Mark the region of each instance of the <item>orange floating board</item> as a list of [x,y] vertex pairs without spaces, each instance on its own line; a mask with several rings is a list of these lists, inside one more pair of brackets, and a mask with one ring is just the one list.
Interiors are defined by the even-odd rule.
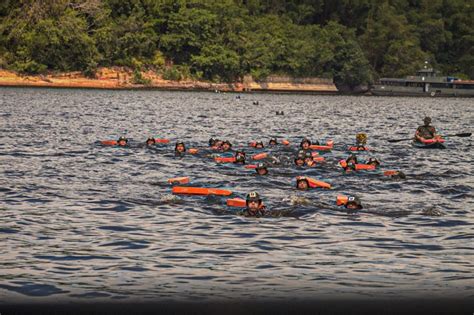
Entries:
[[168,143],[171,141],[168,139],[155,139],[155,142],[158,143]]
[[251,164],[249,165],[245,165],[245,168],[250,169],[256,169],[257,167],[257,165]]
[[398,171],[394,170],[386,170],[388,171],[384,171],[383,175],[386,176],[393,176],[397,175]]
[[312,188],[323,188],[330,189],[331,187],[332,186],[328,183],[321,181],[316,180],[311,178],[307,178],[309,185]]
[[332,150],[334,144],[333,140],[328,140],[330,141],[327,141],[326,145],[312,145],[311,144],[310,149],[315,150],[323,151]]
[[103,140],[105,141],[101,141],[102,146],[103,145],[106,145],[113,146],[118,144],[116,140]]
[[189,177],[175,177],[177,178],[172,178],[168,179],[168,183],[171,184],[186,184],[190,182],[190,181]]
[[235,157],[215,157],[215,161],[219,163],[232,163],[236,161]]
[[266,153],[258,153],[260,154],[253,155],[252,158],[254,160],[258,160],[266,158],[269,155]]
[[370,149],[368,147],[364,146],[351,146],[347,149],[350,151],[369,151]]
[[172,189],[172,193],[177,194],[199,195],[213,195],[228,196],[232,194],[232,191],[214,188],[192,187],[174,186]]
[[284,145],[288,145],[291,143],[287,140],[282,140],[282,144]]
[[239,198],[233,198],[231,199],[227,199],[227,206],[234,207],[246,207],[246,200]]

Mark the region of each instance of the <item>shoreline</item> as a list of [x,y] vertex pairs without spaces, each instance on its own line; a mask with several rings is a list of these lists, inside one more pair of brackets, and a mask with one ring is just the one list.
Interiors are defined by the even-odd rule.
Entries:
[[271,77],[269,81],[265,82],[256,82],[247,76],[242,83],[238,82],[232,83],[214,83],[202,81],[186,80],[176,81],[166,80],[150,71],[141,73],[143,77],[151,83],[147,84],[137,84],[133,83],[133,75],[132,71],[122,68],[114,68],[100,68],[97,72],[96,78],[88,78],[79,72],[59,73],[44,75],[21,75],[12,71],[0,69],[0,87],[27,87],[50,88],[74,88],[93,89],[116,90],[160,90],[183,91],[204,91],[250,93],[255,92],[300,93],[329,94],[333,95],[337,94],[341,94],[331,80],[316,78],[308,78],[304,80],[295,80],[285,77]]

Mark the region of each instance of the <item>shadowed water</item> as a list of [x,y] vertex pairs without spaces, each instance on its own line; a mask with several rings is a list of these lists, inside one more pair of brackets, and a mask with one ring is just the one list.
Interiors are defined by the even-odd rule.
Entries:
[[[23,89],[0,89],[0,301],[99,300],[216,300],[293,298],[298,299],[338,297],[350,298],[436,296],[474,297],[473,138],[447,138],[447,150],[423,150],[412,148],[409,141],[389,144],[386,139],[410,137],[424,116],[429,114],[442,135],[470,131],[474,123],[474,105],[470,99],[353,97],[298,95],[246,94],[237,99],[235,94],[178,92]],[[334,139],[336,149],[326,155],[326,165],[309,170],[283,166],[271,168],[268,177],[256,177],[254,171],[231,165],[220,165],[204,155],[175,158],[172,144],[180,138],[190,147],[206,147],[210,136],[231,140],[235,147],[246,147],[251,140],[267,140],[273,135],[296,144],[304,137],[321,140]],[[277,209],[290,214],[274,218],[247,218],[234,215],[220,197],[172,196],[167,178],[189,175],[193,186],[210,186],[230,189],[239,197],[252,190],[260,191],[269,209]],[[356,132],[366,132],[383,169],[402,169],[407,175],[407,180],[392,180],[381,175],[381,171],[373,173],[343,174],[336,163],[347,156],[346,146],[353,143]],[[294,177],[303,174],[330,182],[335,189],[326,191],[297,192],[294,188]],[[355,215],[333,208],[337,194],[354,194],[362,198],[365,209]],[[130,139],[131,148],[102,147],[97,140],[114,139],[126,134]],[[171,140],[171,144],[150,149],[140,146],[150,135]],[[286,149],[274,153],[282,158],[291,156]],[[299,197],[306,197],[308,201],[298,205]]]

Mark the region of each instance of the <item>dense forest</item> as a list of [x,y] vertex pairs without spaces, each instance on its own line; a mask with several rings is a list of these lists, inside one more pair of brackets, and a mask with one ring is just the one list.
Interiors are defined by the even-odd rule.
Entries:
[[219,82],[239,81],[248,73],[259,81],[271,74],[281,74],[297,77],[326,77],[351,86],[368,83],[381,76],[402,76],[413,73],[427,60],[440,71],[463,78],[474,78],[474,6],[471,0],[219,0],[0,0],[0,67],[26,73],[42,73],[46,71],[81,71],[92,77],[99,66],[126,66],[138,71],[149,69],[159,72],[166,78],[178,80],[184,77]]

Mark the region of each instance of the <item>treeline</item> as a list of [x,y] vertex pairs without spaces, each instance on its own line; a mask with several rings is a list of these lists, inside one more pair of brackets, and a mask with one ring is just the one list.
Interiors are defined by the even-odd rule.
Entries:
[[353,86],[368,83],[379,76],[401,76],[413,73],[427,60],[435,67],[444,72],[466,78],[474,78],[474,6],[471,0],[203,0],[0,0],[0,67],[27,73],[79,70],[92,77],[99,66],[127,66],[137,70],[152,69],[163,74],[164,78],[175,79],[186,77],[216,81],[239,81],[248,73],[258,80],[272,74],[303,76],[331,77],[337,82]]

